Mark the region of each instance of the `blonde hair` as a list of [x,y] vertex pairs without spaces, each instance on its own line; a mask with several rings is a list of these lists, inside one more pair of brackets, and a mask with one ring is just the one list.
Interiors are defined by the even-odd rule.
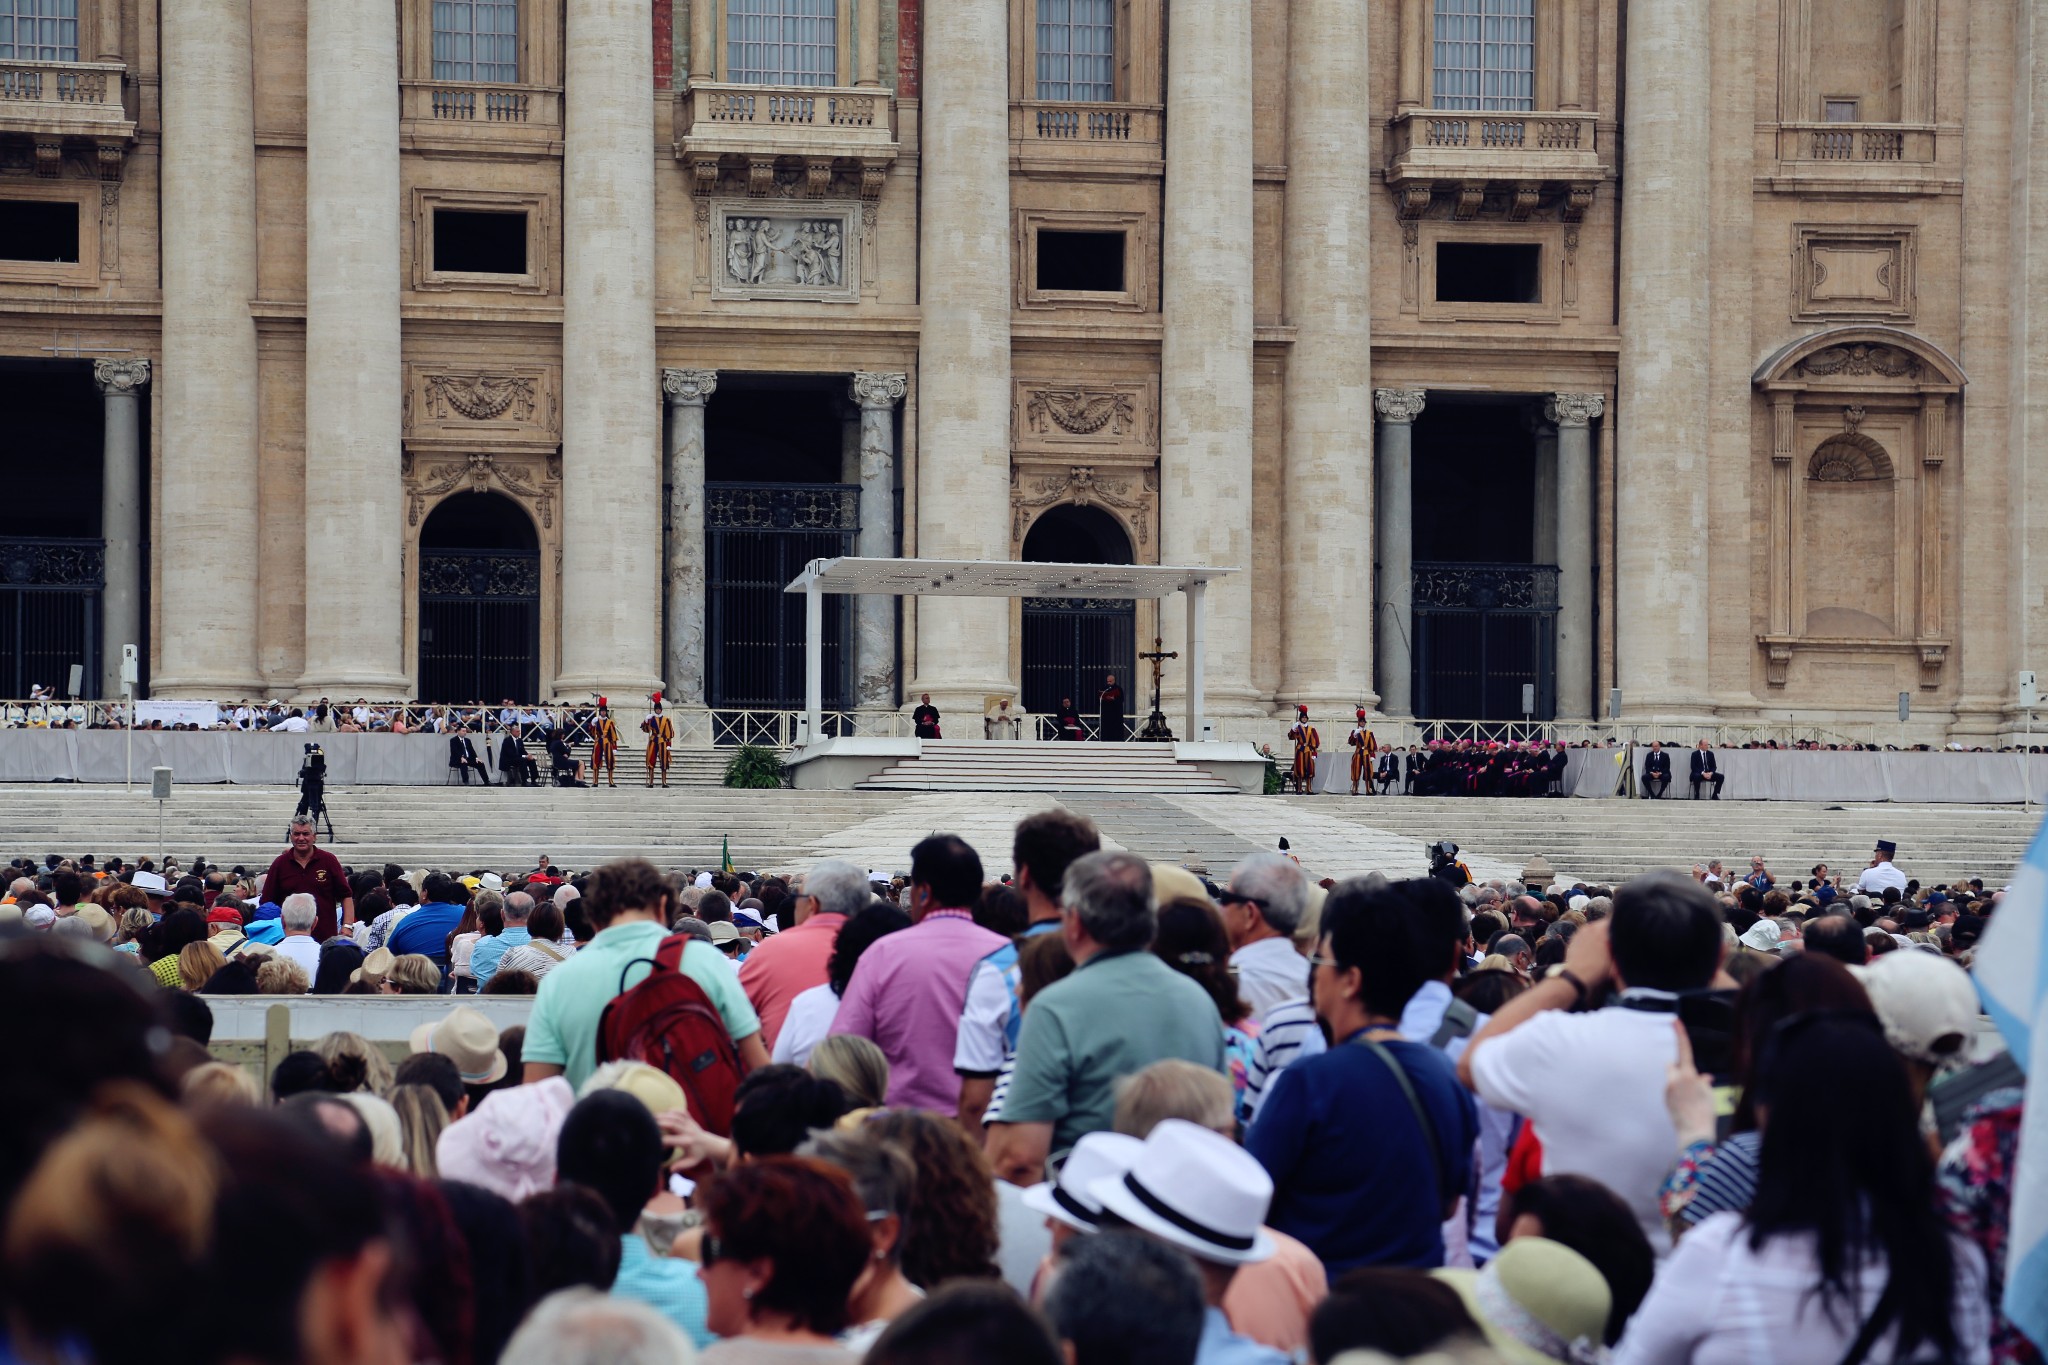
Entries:
[[818,1044],[811,1054],[808,1068],[815,1077],[837,1082],[858,1108],[877,1108],[885,1105],[890,1077],[890,1068],[886,1056],[878,1046],[867,1038],[852,1034],[830,1035]]
[[362,1063],[364,1079],[363,1088],[377,1095],[390,1094],[395,1080],[393,1066],[384,1052],[357,1033],[337,1030],[326,1035],[313,1044],[312,1050],[331,1063],[338,1057],[344,1055],[358,1059]]
[[256,972],[256,985],[258,994],[275,995],[293,995],[306,994],[310,989],[310,978],[299,964],[280,955],[273,954],[266,957]]
[[134,942],[156,922],[146,907],[132,908],[122,911],[119,920],[116,938],[117,943]]
[[361,1117],[372,1138],[372,1157],[374,1164],[393,1170],[409,1171],[402,1127],[398,1114],[390,1102],[377,1095],[357,1091],[336,1097],[351,1105]]
[[427,1085],[405,1084],[396,1087],[391,1096],[391,1104],[396,1113],[403,1144],[405,1170],[422,1179],[438,1178],[436,1150],[441,1133],[451,1121],[439,1094]]
[[403,994],[438,995],[441,977],[440,971],[431,958],[422,954],[408,954],[395,957],[386,980],[400,987]]
[[225,960],[218,948],[206,940],[200,940],[186,945],[180,950],[177,961],[182,988],[189,992],[197,992],[217,972],[225,965]]
[[186,1073],[180,1085],[181,1104],[189,1111],[199,1113],[214,1110],[261,1106],[262,1093],[255,1079],[245,1068],[221,1062],[207,1062]]
[[1234,1094],[1231,1084],[1219,1071],[1180,1059],[1163,1059],[1123,1079],[1117,1084],[1113,1124],[1115,1132],[1144,1139],[1161,1121],[1178,1117],[1227,1136],[1235,1136]]

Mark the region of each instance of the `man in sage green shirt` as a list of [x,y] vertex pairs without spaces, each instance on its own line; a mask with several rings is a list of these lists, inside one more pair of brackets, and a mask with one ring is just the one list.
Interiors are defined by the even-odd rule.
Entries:
[[1036,995],[1025,1012],[1013,1077],[988,1143],[991,1161],[999,1178],[1025,1186],[1041,1180],[1048,1157],[1069,1150],[1082,1135],[1112,1127],[1116,1082],[1157,1061],[1175,1057],[1222,1071],[1225,1059],[1222,1021],[1206,990],[1147,951],[1156,929],[1151,871],[1141,859],[1123,852],[1100,852],[1075,861],[1062,884],[1061,933],[1076,964],[1073,974]]

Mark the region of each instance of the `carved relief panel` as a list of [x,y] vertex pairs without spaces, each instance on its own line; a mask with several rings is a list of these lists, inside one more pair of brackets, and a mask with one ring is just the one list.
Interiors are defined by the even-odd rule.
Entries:
[[722,299],[858,303],[868,270],[862,206],[859,202],[742,200],[709,204],[701,246],[712,297]]
[[558,370],[544,366],[470,367],[413,363],[408,369],[404,408],[405,441],[410,449],[433,449],[490,447],[554,449],[560,445],[561,431]]
[[1012,445],[1014,451],[1093,452],[1114,459],[1149,463],[1156,460],[1159,442],[1157,381],[1153,379],[1080,383],[1021,378],[1015,382],[1012,411]]
[[1868,230],[1832,225],[1797,225],[1794,230],[1793,318],[1803,320],[1850,318],[1909,321],[1916,308],[1916,232],[1910,227]]
[[1020,557],[1027,532],[1034,521],[1047,510],[1059,504],[1100,508],[1116,518],[1129,534],[1137,563],[1157,563],[1156,536],[1158,505],[1158,475],[1155,467],[1098,469],[1094,466],[1063,465],[1019,459],[1013,466],[1011,488],[1013,558]]

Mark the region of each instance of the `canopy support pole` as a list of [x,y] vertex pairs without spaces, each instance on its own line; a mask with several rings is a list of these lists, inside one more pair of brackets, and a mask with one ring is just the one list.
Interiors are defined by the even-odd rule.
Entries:
[[1189,658],[1188,662],[1186,736],[1189,741],[1200,742],[1207,738],[1203,729],[1203,714],[1205,707],[1205,658],[1204,605],[1207,583],[1197,579],[1185,588],[1186,610],[1186,633]]
[[805,586],[806,606],[805,631],[806,725],[805,746],[817,744],[821,739],[822,705],[822,606],[819,580],[813,572]]

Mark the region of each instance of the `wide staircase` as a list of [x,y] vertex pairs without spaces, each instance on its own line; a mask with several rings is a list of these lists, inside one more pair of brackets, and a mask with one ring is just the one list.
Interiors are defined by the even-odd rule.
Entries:
[[1234,794],[1237,788],[1197,764],[1176,760],[1171,745],[1135,743],[1107,745],[1057,743],[925,740],[919,757],[890,765],[856,787],[864,791],[1047,792],[1133,792],[1179,794]]

